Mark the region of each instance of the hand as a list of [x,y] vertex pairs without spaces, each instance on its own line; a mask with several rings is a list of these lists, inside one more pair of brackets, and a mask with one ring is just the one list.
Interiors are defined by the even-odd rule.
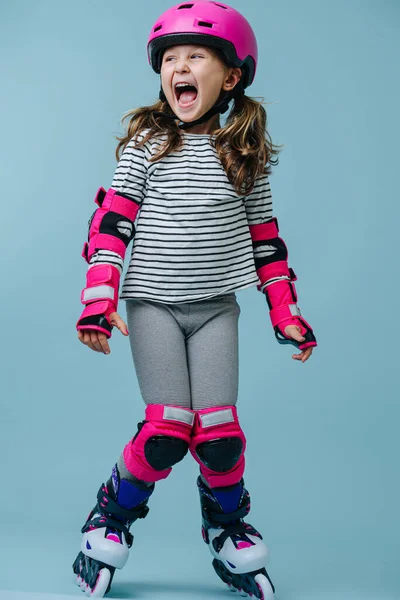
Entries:
[[[82,343],[86,345],[91,349],[97,352],[101,352],[108,355],[110,352],[107,336],[103,333],[96,330],[91,330],[78,330],[78,338]],[[126,324],[117,312],[111,312],[108,318],[111,324],[119,329],[126,336],[129,334],[128,329]]]
[[[302,336],[300,327],[293,325],[286,326],[284,331],[286,336],[291,338],[300,343],[305,341],[305,338]],[[292,355],[293,360],[299,360],[303,363],[306,362],[311,355],[313,351],[313,347],[308,347],[299,354]]]

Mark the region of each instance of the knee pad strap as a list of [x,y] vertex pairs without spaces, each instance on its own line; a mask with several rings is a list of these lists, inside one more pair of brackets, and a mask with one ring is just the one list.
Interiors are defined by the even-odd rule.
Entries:
[[216,407],[197,411],[190,447],[191,454],[200,465],[200,471],[210,487],[224,487],[238,483],[243,475],[245,463],[244,454],[246,443],[246,439],[238,421],[236,406],[226,406],[224,407]]
[[145,420],[138,425],[138,432],[132,440],[125,447],[123,455],[126,468],[137,478],[147,482],[154,482],[167,477],[171,471],[173,465],[182,460],[187,452],[189,446],[194,418],[194,412],[189,409],[168,405],[157,405],[153,404],[146,407]]

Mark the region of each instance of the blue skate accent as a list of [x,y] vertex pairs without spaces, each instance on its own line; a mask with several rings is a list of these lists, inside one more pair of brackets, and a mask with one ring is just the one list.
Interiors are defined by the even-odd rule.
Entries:
[[238,508],[242,495],[243,490],[243,486],[240,482],[234,486],[230,486],[229,489],[219,488],[213,489],[212,492],[222,509],[225,514],[233,512]]
[[92,549],[88,541],[86,541],[86,547],[89,551],[90,550]]
[[116,498],[118,497],[119,485],[119,476],[117,466],[115,464],[112,470],[112,475],[111,475],[114,492],[114,494]]
[[235,569],[237,567],[231,563],[232,562],[227,561],[227,562],[231,568]]
[[133,483],[123,479],[119,483],[119,490],[117,500],[118,504],[122,507],[129,510],[137,506],[150,497],[151,493],[152,495],[153,488],[144,489],[140,489],[133,484]]

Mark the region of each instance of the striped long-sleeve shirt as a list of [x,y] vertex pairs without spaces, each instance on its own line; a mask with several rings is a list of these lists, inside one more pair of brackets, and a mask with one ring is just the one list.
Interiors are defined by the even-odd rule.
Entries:
[[[129,142],[120,159],[111,186],[115,190],[133,197],[141,206],[135,225],[136,231],[133,242],[131,257],[120,295],[120,299],[143,298],[165,303],[192,302],[260,284],[255,268],[253,249],[249,226],[265,222],[272,218],[272,202],[269,181],[266,175],[258,179],[251,194],[239,197],[228,179],[208,134],[183,133],[183,148],[154,163],[148,161],[165,138],[150,140],[142,148],[136,148],[133,139]],[[91,259],[90,264],[112,263],[122,271],[123,261],[119,255],[105,250],[98,250]]]

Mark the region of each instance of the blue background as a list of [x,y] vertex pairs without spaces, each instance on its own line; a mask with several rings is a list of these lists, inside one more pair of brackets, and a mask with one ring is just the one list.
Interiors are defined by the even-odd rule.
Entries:
[[[291,360],[292,349],[277,345],[271,332],[266,302],[255,288],[240,292],[240,416],[248,441],[246,482],[252,496],[251,523],[261,530],[271,550],[270,572],[281,600],[399,599],[400,531],[398,345],[398,235],[399,45],[400,5],[394,0],[282,0],[232,0],[231,4],[245,14],[259,38],[260,64],[250,95],[265,98],[273,141],[285,145],[271,180],[275,209],[298,281],[299,304],[321,343],[305,366]],[[115,165],[114,152],[122,114],[133,107],[152,103],[158,94],[158,79],[146,62],[147,33],[169,0],[3,1],[0,7],[2,236],[1,269],[3,274],[2,313],[0,458],[2,478],[0,506],[0,600],[81,597],[70,568],[79,547],[81,526],[94,502],[97,489],[144,415],[127,338],[115,331],[110,356],[95,354],[78,342],[75,329],[86,268],[80,254],[97,187],[110,185]],[[115,577],[112,598],[156,599],[228,598],[228,593],[212,571],[210,554],[201,539],[195,463],[188,456],[167,481],[159,483],[148,519],[133,526],[137,538],[127,567]]]

